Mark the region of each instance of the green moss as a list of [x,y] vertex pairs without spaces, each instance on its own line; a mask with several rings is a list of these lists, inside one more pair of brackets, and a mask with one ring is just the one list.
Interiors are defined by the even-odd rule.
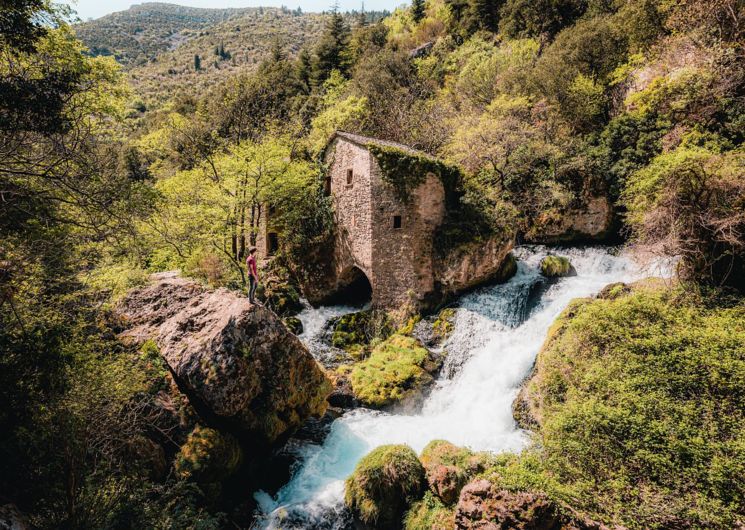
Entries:
[[282,319],[288,329],[294,334],[297,335],[301,334],[303,331],[303,326],[301,321],[297,317],[292,316]]
[[427,490],[422,500],[413,503],[411,507],[406,514],[404,521],[404,526],[405,530],[451,530],[454,526],[454,510],[444,505],[436,495]]
[[374,348],[369,358],[356,364],[353,368],[350,377],[355,397],[366,406],[378,408],[396,403],[408,395],[417,392],[423,384],[431,382],[432,376],[424,369],[430,354],[417,339],[407,336],[396,334]]
[[353,473],[346,481],[345,502],[359,520],[370,527],[387,530],[401,528],[403,515],[411,503],[420,498],[424,490],[425,481],[423,468],[414,451],[406,445],[386,445],[377,448],[360,460]]
[[431,173],[439,177],[444,187],[448,204],[454,204],[457,200],[457,191],[462,175],[459,169],[432,158],[404,151],[396,148],[370,143],[367,147],[376,160],[381,169],[383,179],[393,186],[400,200],[404,202],[409,202],[411,193],[420,185],[425,182],[427,175]]
[[182,478],[191,480],[201,483],[211,483],[220,482],[235,472],[240,465],[242,458],[242,451],[236,439],[229,435],[221,433],[214,429],[197,426],[189,436],[177,455],[174,466],[177,475]]
[[540,265],[542,275],[549,278],[555,278],[568,276],[572,274],[574,270],[570,262],[566,257],[551,255],[542,258]]
[[334,347],[344,349],[351,353],[358,353],[364,347],[376,339],[385,339],[393,333],[391,321],[385,312],[369,310],[346,314],[339,318],[334,327],[331,342]]
[[433,331],[435,336],[441,341],[447,338],[453,330],[453,320],[455,316],[455,311],[451,308],[446,308],[441,310],[433,324]]
[[645,286],[609,299],[585,300],[571,306],[557,322],[537,360],[536,371],[527,388],[540,417],[538,448],[514,460],[505,460],[491,471],[508,485],[538,488],[599,520],[611,522],[633,529],[676,527],[731,529],[745,514],[745,320],[745,302]]

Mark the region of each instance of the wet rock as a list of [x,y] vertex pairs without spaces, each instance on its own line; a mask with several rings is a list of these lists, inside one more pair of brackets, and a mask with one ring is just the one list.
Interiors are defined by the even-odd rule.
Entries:
[[537,414],[538,413],[534,404],[534,396],[530,396],[528,388],[529,380],[526,380],[521,387],[512,405],[513,417],[519,427],[528,430],[536,431],[540,425]]
[[287,317],[283,319],[283,321],[287,327],[293,334],[298,335],[302,334],[303,330],[303,325],[301,321],[296,317]]
[[243,438],[265,446],[292,432],[309,417],[323,415],[331,388],[321,368],[302,344],[269,309],[249,303],[247,298],[226,289],[208,290],[198,284],[171,274],[166,276],[156,275],[149,285],[132,291],[117,307],[117,312],[128,321],[129,329],[123,335],[140,342],[153,338],[180,388],[205,422],[219,424]]
[[541,273],[544,277],[551,278],[557,278],[576,275],[576,271],[568,259],[568,258],[562,256],[548,255],[542,259],[540,265]]
[[444,440],[435,440],[427,445],[420,456],[420,460],[424,467],[427,480],[430,490],[446,505],[450,505],[456,502],[463,486],[476,474],[483,471],[486,458],[484,454],[475,453],[466,448],[458,447]]
[[413,450],[405,445],[385,445],[377,448],[362,459],[356,467],[354,473],[346,480],[345,503],[364,528],[387,530],[395,530],[401,528],[403,515],[412,503],[420,498],[425,488],[425,471]]
[[0,506],[0,530],[28,530],[31,528],[24,514],[13,504],[8,504]]

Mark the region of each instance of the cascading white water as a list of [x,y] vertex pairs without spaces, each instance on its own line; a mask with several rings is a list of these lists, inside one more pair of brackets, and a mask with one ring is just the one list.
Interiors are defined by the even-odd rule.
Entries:
[[[515,253],[519,260],[517,273],[509,282],[480,289],[463,297],[457,306],[453,332],[443,347],[449,354],[440,378],[418,415],[402,415],[359,409],[347,413],[334,422],[323,445],[307,444],[300,449],[300,464],[289,483],[273,498],[262,492],[255,494],[261,511],[256,528],[346,529],[350,527],[350,522],[343,509],[344,480],[350,475],[359,459],[372,449],[383,444],[406,443],[419,453],[430,440],[445,439],[455,444],[492,452],[520,451],[528,440],[513,420],[511,406],[521,383],[529,372],[550,325],[572,299],[592,295],[609,283],[621,281],[627,282],[648,276],[665,274],[664,270],[644,270],[624,255],[615,256],[606,249],[591,248],[562,250],[558,253],[569,257],[577,272],[576,276],[565,278],[553,283],[544,281],[538,269],[541,258],[548,253],[546,247],[519,248]],[[346,309],[327,310],[301,316],[306,325],[305,340],[312,341],[323,325],[314,324],[328,315],[337,316]]]

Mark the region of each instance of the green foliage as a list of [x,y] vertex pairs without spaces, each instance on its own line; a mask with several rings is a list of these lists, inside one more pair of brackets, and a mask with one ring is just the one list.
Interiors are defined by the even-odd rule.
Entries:
[[425,182],[427,175],[433,174],[441,180],[444,188],[448,204],[452,205],[457,199],[457,192],[462,175],[459,169],[422,154],[404,151],[400,149],[382,145],[371,144],[367,146],[381,168],[383,179],[394,187],[395,192],[402,201],[406,202],[410,201],[410,194],[420,185]]
[[453,528],[454,511],[443,504],[441,500],[430,491],[426,491],[422,499],[414,502],[406,514],[404,522],[404,530],[448,530]]
[[742,236],[745,221],[740,213],[745,205],[745,188],[742,181],[743,153],[738,150],[722,154],[704,148],[688,146],[684,143],[677,150],[657,156],[649,165],[633,174],[628,180],[621,199],[628,210],[627,221],[638,243],[653,246],[662,246],[668,255],[681,257],[679,272],[682,278],[715,285],[729,285],[744,291],[743,273],[745,269],[745,240]]
[[743,388],[745,384],[745,308],[740,300],[700,296],[678,290],[639,288],[634,294],[573,305],[558,322],[537,361],[536,374],[527,387],[540,409],[540,456],[498,472],[523,483],[527,480],[560,497],[571,498],[573,505],[600,519],[633,528],[663,528],[673,524],[702,528],[730,528],[743,514],[745,487],[743,480]]
[[346,481],[345,503],[362,522],[374,528],[385,529],[400,528],[404,512],[410,503],[421,496],[425,486],[424,470],[414,451],[406,445],[385,445],[377,448],[360,460],[353,473]]
[[445,340],[449,336],[453,329],[453,321],[455,314],[454,308],[445,308],[440,311],[432,326],[435,336],[441,341]]
[[550,37],[556,34],[562,29],[574,23],[583,13],[587,4],[579,0],[541,0],[537,1],[525,0],[507,0],[501,9],[499,26],[500,32],[510,37],[538,37],[545,34]]
[[378,408],[393,404],[420,390],[421,386],[431,381],[432,377],[425,368],[429,360],[430,354],[416,338],[395,334],[375,347],[368,358],[354,365],[350,377],[355,397],[366,406]]

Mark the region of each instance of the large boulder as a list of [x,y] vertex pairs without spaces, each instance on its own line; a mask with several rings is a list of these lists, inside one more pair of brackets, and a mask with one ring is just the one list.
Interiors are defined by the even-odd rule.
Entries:
[[606,239],[614,232],[614,209],[611,201],[605,193],[594,193],[585,195],[578,205],[559,211],[547,211],[537,217],[530,228],[524,235],[525,241],[531,243],[554,244],[581,241],[601,241]]
[[[478,479],[469,483],[462,489],[455,511],[455,530],[611,530],[608,526],[583,516],[566,506],[560,506],[543,493],[526,491],[509,491],[485,479]],[[614,526],[612,530],[626,530],[622,527]]]
[[551,278],[557,278],[571,276],[576,276],[576,271],[568,258],[562,256],[548,255],[542,259],[540,265],[541,273],[544,277]]
[[130,328],[123,335],[140,342],[153,338],[180,388],[205,422],[224,426],[246,440],[266,445],[288,435],[309,417],[322,415],[326,408],[326,398],[332,389],[323,371],[297,337],[291,333],[274,313],[262,306],[250,304],[247,298],[227,289],[210,290],[192,281],[186,280],[173,273],[154,275],[150,284],[130,292],[116,308]]
[[401,528],[404,514],[413,502],[420,499],[425,489],[425,472],[415,452],[407,445],[387,445],[376,448],[359,462],[354,472],[346,481],[345,502],[359,522],[366,528],[389,530]]
[[429,443],[422,452],[420,459],[424,467],[427,480],[430,490],[446,505],[452,505],[457,501],[461,490],[470,479],[478,473],[484,471],[486,456],[482,453],[476,453],[466,448],[458,447],[444,440],[436,440]]
[[563,526],[557,508],[545,495],[527,492],[511,492],[498,488],[486,479],[480,479],[470,483],[462,489],[455,513],[455,527],[459,530],[485,529],[540,530],[561,530]]
[[516,269],[515,257],[510,254],[514,244],[514,235],[498,233],[484,242],[475,242],[461,245],[449,250],[444,256],[436,258],[434,267],[436,284],[439,286],[440,294],[445,297],[456,294],[474,287],[488,281],[506,281],[515,273]]

